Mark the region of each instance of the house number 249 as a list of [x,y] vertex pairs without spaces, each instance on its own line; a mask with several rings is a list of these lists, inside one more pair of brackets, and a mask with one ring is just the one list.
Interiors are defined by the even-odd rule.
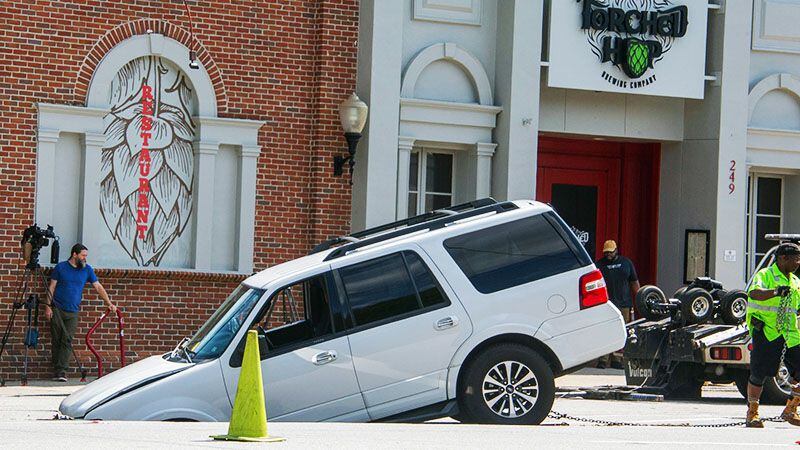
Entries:
[[730,161],[729,176],[730,183],[729,186],[729,195],[732,195],[735,191],[736,187],[735,182],[735,173],[736,163],[735,159]]

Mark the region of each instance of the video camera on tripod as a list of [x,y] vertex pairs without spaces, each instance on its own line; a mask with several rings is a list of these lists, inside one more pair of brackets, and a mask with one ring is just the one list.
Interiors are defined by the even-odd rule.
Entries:
[[59,237],[54,233],[54,229],[52,225],[47,225],[46,229],[41,229],[35,223],[24,230],[21,241],[23,258],[26,262],[26,269],[34,269],[39,267],[39,258],[41,249],[49,244],[51,239],[53,239],[53,243],[51,247],[51,256],[50,261],[53,265],[58,263],[60,250]]
[[[28,350],[37,347],[39,342],[39,313],[40,298],[33,285],[39,282],[39,288],[45,292],[47,300],[45,304],[52,305],[53,301],[46,279],[39,263],[40,251],[53,240],[51,247],[51,263],[57,265],[60,251],[59,238],[55,233],[53,226],[49,225],[44,230],[34,223],[23,231],[21,240],[22,254],[26,264],[20,275],[16,294],[13,300],[11,314],[6,328],[0,340],[0,359],[11,336],[11,331],[17,311],[24,308],[26,312],[25,331],[23,342],[25,348],[23,372],[21,381],[23,386],[27,384],[28,357]],[[73,349],[73,354],[84,377],[85,371],[82,364]],[[0,375],[0,386],[5,386],[5,380]],[[63,322],[59,322],[57,326],[65,327]]]

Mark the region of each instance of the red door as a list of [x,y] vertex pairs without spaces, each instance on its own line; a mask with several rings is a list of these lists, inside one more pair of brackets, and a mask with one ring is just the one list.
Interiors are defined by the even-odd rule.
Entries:
[[659,165],[660,153],[658,145],[650,144],[576,140],[540,136],[539,144],[536,199],[551,204],[567,224],[571,226],[591,256],[597,259],[602,256],[602,243],[611,238],[619,243],[621,253],[633,261],[642,284],[654,284],[656,280]]
[[571,227],[590,255],[596,259],[602,256],[602,243],[604,238],[617,228],[618,189],[605,171],[593,170],[578,170],[543,168],[539,173],[539,179],[542,187],[539,191],[539,199],[552,205],[559,214]]

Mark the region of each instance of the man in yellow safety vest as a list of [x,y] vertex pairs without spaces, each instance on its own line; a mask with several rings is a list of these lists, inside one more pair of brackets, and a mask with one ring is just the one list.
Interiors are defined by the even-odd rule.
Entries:
[[782,243],[777,250],[775,263],[761,270],[756,274],[750,287],[746,318],[752,339],[752,345],[749,382],[747,392],[748,409],[746,419],[746,427],[763,428],[763,423],[759,417],[758,408],[764,382],[777,374],[781,360],[786,365],[793,382],[791,395],[781,416],[784,420],[793,425],[800,426],[800,417],[797,413],[797,407],[800,403],[800,385],[796,383],[800,378],[800,332],[797,325],[797,315],[800,304],[800,280],[794,273],[800,266],[800,247],[792,243]]

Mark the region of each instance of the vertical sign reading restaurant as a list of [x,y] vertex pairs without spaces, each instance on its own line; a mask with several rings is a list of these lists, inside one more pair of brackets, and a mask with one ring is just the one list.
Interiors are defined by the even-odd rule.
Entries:
[[152,88],[145,83],[142,87],[142,107],[141,130],[140,136],[142,141],[139,159],[139,184],[137,208],[137,235],[140,240],[144,241],[148,230],[149,202],[148,194],[150,190],[149,185],[149,178],[151,165],[151,161],[149,149],[149,140],[152,136],[151,132],[153,123],[153,101]]
[[100,237],[100,247],[105,261],[118,267],[135,266],[161,266],[185,268],[191,267],[193,228],[191,218],[193,207],[194,162],[193,145],[196,128],[193,118],[197,113],[197,99],[187,76],[175,65],[157,56],[148,56],[133,60],[121,68],[111,85],[110,111],[104,119],[106,140],[101,157],[100,190],[100,213],[110,234]]
[[548,85],[552,87],[685,98],[702,99],[704,94],[708,2],[704,0],[559,0],[550,3],[549,65],[547,71]]

